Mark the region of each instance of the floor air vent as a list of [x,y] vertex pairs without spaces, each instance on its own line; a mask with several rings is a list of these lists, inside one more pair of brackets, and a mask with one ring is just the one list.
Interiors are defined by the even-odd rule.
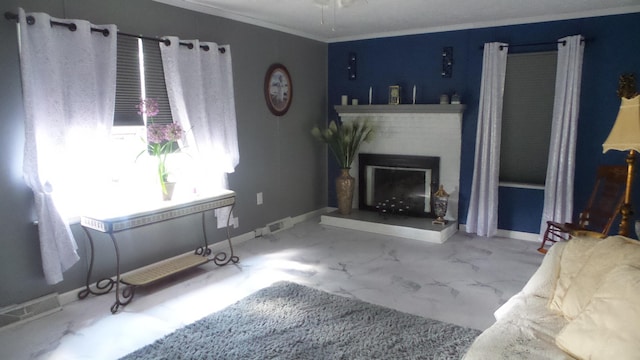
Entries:
[[281,220],[271,223],[267,225],[268,233],[273,233],[286,229],[291,228],[293,225],[291,217],[288,217]]
[[254,237],[262,237],[262,236],[278,232],[282,230],[287,229],[293,227],[293,221],[291,217],[288,217],[277,221],[266,225],[266,226],[261,228],[257,228],[254,232]]

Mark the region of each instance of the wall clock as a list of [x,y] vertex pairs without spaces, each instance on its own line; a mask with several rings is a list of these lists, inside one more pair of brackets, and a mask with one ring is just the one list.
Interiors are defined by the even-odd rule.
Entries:
[[264,93],[267,106],[272,113],[277,116],[282,116],[287,112],[291,104],[293,91],[291,78],[288,71],[284,65],[280,64],[272,64],[267,71],[264,82]]

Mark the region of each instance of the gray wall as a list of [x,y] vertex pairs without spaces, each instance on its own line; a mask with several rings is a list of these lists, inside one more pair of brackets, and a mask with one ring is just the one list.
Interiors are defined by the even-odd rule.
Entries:
[[[312,125],[323,124],[327,116],[327,44],[242,23],[177,8],[146,0],[3,0],[1,11],[15,11],[19,6],[30,12],[45,12],[56,17],[85,19],[97,24],[114,23],[123,32],[152,36],[173,35],[186,39],[194,38],[231,45],[240,156],[240,163],[235,172],[229,176],[230,188],[237,192],[235,215],[239,217],[239,228],[232,230],[232,236],[243,234],[281,218],[300,215],[326,206],[327,193],[326,154],[323,147],[309,136]],[[47,286],[42,275],[37,228],[31,223],[34,219],[32,194],[22,181],[23,110],[15,23],[3,19],[0,23],[0,67],[3,73],[0,88],[0,230],[0,307],[21,302],[53,292],[65,292],[82,286],[88,265],[88,247],[85,235],[78,224],[71,226],[79,245],[80,261],[65,273],[65,281],[54,286]],[[124,271],[191,250],[201,244],[200,216],[193,216],[123,233],[118,238]],[[263,80],[267,68],[274,62],[284,63],[291,75],[294,87],[292,107],[284,117],[275,117],[266,108],[263,93]],[[97,233],[96,240],[99,260],[96,266],[96,277],[112,276],[114,254],[109,238]],[[207,213],[208,235],[213,242],[225,240],[225,231],[215,229],[213,215]],[[256,192],[264,192],[264,205],[256,205]]]

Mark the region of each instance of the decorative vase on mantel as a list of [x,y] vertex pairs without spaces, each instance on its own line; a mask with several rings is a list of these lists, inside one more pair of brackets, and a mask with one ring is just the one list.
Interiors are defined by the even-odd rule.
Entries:
[[341,168],[341,174],[336,179],[336,193],[337,197],[338,209],[339,213],[343,215],[350,215],[352,208],[353,195],[355,186],[355,179],[349,173],[350,168]]

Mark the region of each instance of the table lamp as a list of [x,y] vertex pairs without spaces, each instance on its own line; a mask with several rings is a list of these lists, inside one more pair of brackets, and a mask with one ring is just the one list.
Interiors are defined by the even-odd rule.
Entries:
[[634,172],[636,152],[640,151],[640,95],[634,92],[629,98],[621,95],[621,105],[616,119],[612,129],[607,139],[603,144],[603,153],[609,150],[628,151],[626,161],[628,168],[624,199],[624,203],[621,210],[621,220],[619,230],[619,234],[625,236],[629,236],[630,218],[632,214],[631,197],[631,189]]

